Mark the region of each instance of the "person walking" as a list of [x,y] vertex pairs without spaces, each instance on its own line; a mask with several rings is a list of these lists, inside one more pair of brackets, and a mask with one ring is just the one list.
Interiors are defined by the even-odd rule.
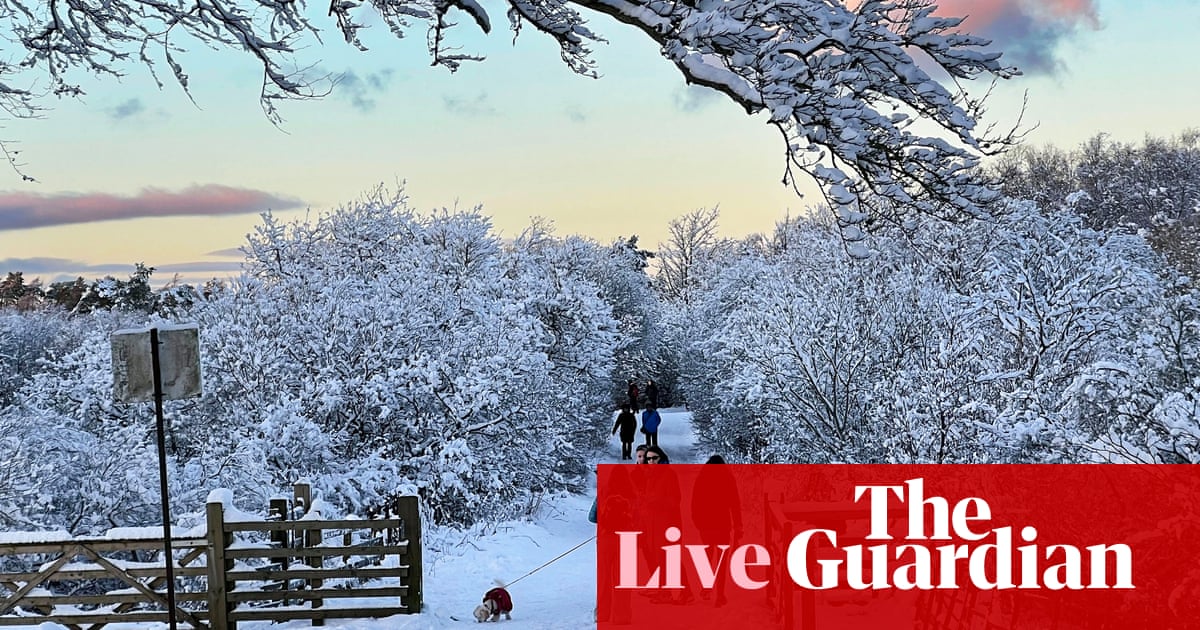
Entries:
[[642,431],[645,435],[647,445],[654,446],[658,446],[658,432],[661,422],[661,417],[655,408],[648,406],[642,414]]
[[621,443],[621,460],[627,460],[632,459],[632,453],[633,443],[637,430],[637,420],[627,405],[623,405],[621,411],[617,416],[613,425],[611,434],[615,435],[619,432],[619,436]]
[[[634,469],[646,476],[645,488],[640,495],[640,507],[648,517],[641,524],[645,524],[649,531],[657,532],[664,531],[669,527],[681,525],[682,499],[679,481],[673,470],[649,468],[643,473],[643,469]],[[686,604],[694,599],[690,586],[690,577],[686,571],[680,575],[683,588],[677,599],[670,591],[655,593],[651,600],[657,603]],[[666,452],[656,444],[647,447],[645,458],[647,464],[669,464],[670,460]],[[652,545],[648,537],[638,549],[647,563],[658,562],[657,548]]]
[[633,413],[637,414],[639,407],[639,391],[636,383],[632,378],[628,382],[627,394],[628,398],[628,403]]
[[[629,528],[633,520],[633,512],[632,501],[636,498],[633,487],[633,482],[625,468],[615,468],[606,491],[609,496],[601,506],[597,498],[593,503],[587,519],[592,523],[599,525],[602,520],[609,531],[621,531]],[[619,557],[614,554],[607,557],[597,557],[597,566],[600,582],[613,585],[610,589],[601,589],[597,594],[597,606],[593,613],[596,622],[609,621],[618,625],[626,625],[632,623],[632,601],[630,589],[616,589],[616,578],[619,573]]]
[[[734,546],[742,535],[742,521],[739,491],[732,472],[721,455],[713,455],[707,461],[696,478],[690,502],[692,520],[699,531],[701,540],[709,551],[710,563],[715,563],[720,560],[718,548],[724,545]],[[725,592],[729,572],[720,571],[715,586],[716,595],[715,606],[720,607],[727,603]]]
[[658,388],[654,380],[652,379],[647,382],[645,390],[646,406],[651,407],[658,408],[659,405],[658,400]]

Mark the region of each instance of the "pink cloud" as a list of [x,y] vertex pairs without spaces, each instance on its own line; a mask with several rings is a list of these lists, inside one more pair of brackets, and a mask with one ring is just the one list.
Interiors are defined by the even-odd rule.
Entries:
[[991,39],[993,48],[1005,52],[1004,60],[1031,74],[1056,72],[1062,66],[1056,55],[1058,43],[1082,31],[1100,29],[1097,0],[942,0],[938,5],[937,14],[948,16],[965,16],[963,28],[972,33]]
[[102,221],[151,217],[220,215],[254,213],[300,207],[304,205],[299,199],[259,191],[211,184],[176,191],[148,188],[135,195],[125,196],[100,193],[64,193],[49,195],[26,193],[0,193],[0,231]]
[[975,27],[984,26],[1003,20],[1008,16],[1015,14],[1026,15],[1041,21],[1057,21],[1084,22],[1094,27],[1098,25],[1098,10],[1095,0],[940,0],[937,13],[944,15],[968,16],[967,24]]

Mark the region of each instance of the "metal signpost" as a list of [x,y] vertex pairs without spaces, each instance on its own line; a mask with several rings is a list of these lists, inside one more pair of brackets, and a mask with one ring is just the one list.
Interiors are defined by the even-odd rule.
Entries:
[[163,399],[182,399],[201,395],[202,389],[199,355],[198,327],[195,323],[138,329],[118,330],[111,335],[113,370],[114,398],[123,402],[140,402],[153,400],[155,404],[162,512],[169,623],[171,630],[176,630],[175,586],[173,564],[171,523],[168,494]]

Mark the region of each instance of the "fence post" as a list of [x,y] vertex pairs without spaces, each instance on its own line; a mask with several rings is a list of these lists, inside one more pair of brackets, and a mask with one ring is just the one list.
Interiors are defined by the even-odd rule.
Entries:
[[422,592],[423,584],[422,574],[421,523],[417,496],[403,496],[396,499],[395,511],[397,518],[403,519],[404,527],[404,533],[407,540],[406,552],[400,560],[408,566],[408,601],[404,602],[410,613],[421,613],[423,598]]
[[[298,507],[302,505],[306,515],[312,508],[311,486],[307,483],[295,483],[294,488],[295,503]],[[302,537],[302,547],[306,548],[320,546],[323,542],[323,534],[321,529],[304,529],[299,532]],[[309,567],[318,568],[323,567],[323,557],[317,556],[306,557],[304,563]],[[323,580],[319,578],[312,578],[307,581],[310,590],[320,589],[323,585]],[[311,609],[317,609],[323,607],[323,600],[314,598],[311,602]],[[311,623],[315,626],[325,626],[325,619],[313,619]]]
[[236,624],[230,623],[228,618],[229,608],[227,596],[226,567],[226,558],[225,551],[229,541],[224,531],[223,506],[221,502],[213,501],[206,504],[207,541],[209,550],[208,567],[208,603],[210,627],[214,630],[235,630]]
[[[269,500],[268,515],[269,520],[287,521],[289,519],[288,510],[288,502],[286,498],[273,498]],[[286,530],[270,531],[270,539],[272,543],[277,545],[283,549],[287,549],[289,545],[289,536]],[[269,562],[280,565],[280,570],[287,570],[289,563],[288,555],[284,555],[279,557],[271,558]]]

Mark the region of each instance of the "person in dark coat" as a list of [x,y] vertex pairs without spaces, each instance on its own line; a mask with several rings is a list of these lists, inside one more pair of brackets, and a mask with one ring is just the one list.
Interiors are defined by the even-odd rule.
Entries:
[[[589,521],[598,525],[602,520],[608,531],[620,531],[629,529],[633,521],[633,502],[636,498],[633,482],[625,467],[617,467],[613,472],[606,490],[608,497],[603,505],[599,504],[598,499],[594,501],[589,517]],[[619,556],[613,555],[609,557],[597,557],[597,566],[601,582],[613,585],[611,589],[601,589],[598,593],[595,621],[610,621],[621,626],[632,622],[631,590],[615,588],[616,578],[619,572]]]
[[645,393],[646,403],[647,407],[652,407],[656,408],[659,406],[658,395],[658,388],[654,380],[650,379],[646,384]]
[[631,379],[628,382],[627,394],[628,398],[628,403],[633,413],[637,413],[639,409],[639,390],[635,381]]
[[[646,466],[634,468],[636,472],[644,477],[644,488],[640,491],[638,508],[645,516],[639,525],[645,525],[650,532],[665,532],[668,527],[682,525],[682,498],[679,481],[674,471],[658,467]],[[669,591],[656,593],[651,600],[657,603],[668,603],[684,604],[693,599],[689,584],[690,578],[686,571],[680,574],[684,588],[678,599]],[[647,464],[669,464],[670,460],[666,452],[657,445],[649,445],[645,457]],[[651,537],[645,537],[639,550],[648,564],[659,562],[659,548],[650,543]]]
[[[742,522],[739,492],[732,472],[721,455],[714,455],[709,458],[704,466],[696,479],[690,503],[692,519],[698,529],[702,541],[708,548],[711,562],[715,567],[718,560],[718,545],[735,545],[742,534]],[[715,605],[719,607],[727,603],[725,594],[728,571],[720,571],[715,586],[716,596]]]
[[632,453],[633,443],[637,430],[637,420],[627,405],[623,405],[621,411],[617,416],[613,425],[612,430],[613,435],[620,433],[620,439],[622,447],[621,460],[627,460],[632,459]]

